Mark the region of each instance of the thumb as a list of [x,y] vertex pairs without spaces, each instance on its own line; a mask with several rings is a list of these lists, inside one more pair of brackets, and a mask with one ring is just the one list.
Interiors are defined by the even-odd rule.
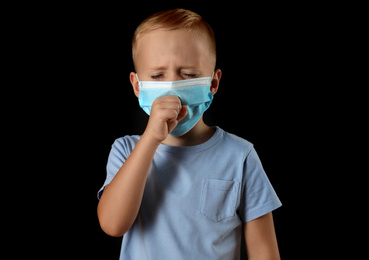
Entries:
[[182,106],[180,113],[179,113],[177,118],[178,122],[185,118],[188,113],[188,107],[186,106]]

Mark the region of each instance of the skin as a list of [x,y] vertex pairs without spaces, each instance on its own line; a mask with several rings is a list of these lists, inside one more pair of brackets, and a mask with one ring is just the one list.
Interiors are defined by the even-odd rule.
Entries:
[[[205,124],[202,117],[193,129],[183,136],[177,137],[168,135],[187,114],[187,106],[182,106],[178,96],[165,96],[154,101],[151,110],[151,114],[146,129],[131,154],[116,175],[110,184],[106,186],[98,206],[98,216],[101,227],[108,235],[118,237],[123,235],[130,229],[139,211],[150,166],[157,148],[161,143],[176,146],[187,146],[199,144],[205,142],[214,134],[214,130]],[[139,40],[135,60],[135,66],[140,81],[173,81],[201,77],[209,77],[214,73],[210,89],[213,94],[217,93],[222,73],[220,69],[214,70],[214,60],[209,51],[207,39],[203,34],[197,34],[183,29],[167,31],[169,30],[158,29],[145,35]],[[243,225],[246,243],[247,253],[250,259],[274,260],[279,259],[279,255],[272,214],[272,212]],[[130,72],[130,79],[134,93],[138,98],[139,90],[136,73]]]
[[[200,77],[209,77],[214,73],[211,88],[211,93],[216,94],[219,86],[219,82],[222,74],[221,70],[213,70],[214,62],[208,49],[207,39],[205,36],[192,33],[185,30],[175,30],[171,31],[157,30],[146,35],[139,42],[137,54],[135,60],[135,66],[140,81],[174,81]],[[169,131],[161,131],[167,127],[167,119],[162,120],[158,114],[151,114],[147,130],[153,130],[152,134],[156,139],[164,144],[178,146],[184,146],[200,144],[208,140],[214,133],[213,129],[205,125],[202,118],[190,132],[180,137],[176,137],[168,136]],[[131,72],[130,77],[131,83],[137,99],[139,95],[139,88],[136,73]],[[187,108],[185,106],[178,108],[179,119],[185,116]],[[176,117],[169,121],[169,126],[176,126],[179,120]],[[160,129],[155,128],[158,122],[150,119],[154,117],[163,123]],[[174,101],[168,97],[160,98],[160,103],[165,103],[167,98]],[[180,107],[180,101],[175,98]],[[152,109],[153,110],[156,104],[154,103]]]

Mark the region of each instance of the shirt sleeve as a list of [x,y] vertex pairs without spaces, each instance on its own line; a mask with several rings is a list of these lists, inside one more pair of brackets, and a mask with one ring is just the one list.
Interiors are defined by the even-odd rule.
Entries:
[[100,199],[106,185],[108,185],[113,179],[127,158],[130,152],[127,151],[127,146],[124,138],[119,138],[121,139],[116,139],[112,146],[111,151],[110,151],[107,164],[106,169],[107,174],[106,179],[103,185],[97,194],[98,199]]
[[239,211],[240,217],[243,223],[245,223],[262,216],[276,209],[282,205],[263,168],[260,160],[255,150],[256,149],[252,149],[246,158],[244,165],[244,174],[242,184],[241,202]]

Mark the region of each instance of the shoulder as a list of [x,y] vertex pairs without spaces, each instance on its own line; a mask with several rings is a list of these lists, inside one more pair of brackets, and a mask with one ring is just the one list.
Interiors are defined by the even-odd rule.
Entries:
[[223,131],[224,132],[223,137],[223,142],[228,148],[228,149],[233,151],[237,153],[248,154],[254,149],[254,145],[252,143],[245,139],[234,134]]
[[132,151],[139,140],[141,136],[137,135],[126,135],[126,136],[115,139],[114,143],[112,145],[112,151],[114,151],[119,152],[124,154],[128,154]]

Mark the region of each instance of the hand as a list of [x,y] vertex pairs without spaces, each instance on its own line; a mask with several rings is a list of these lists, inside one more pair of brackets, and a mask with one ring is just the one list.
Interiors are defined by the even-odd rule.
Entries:
[[160,143],[165,140],[171,131],[177,126],[178,122],[182,120],[187,114],[187,107],[181,105],[181,100],[176,96],[165,96],[157,99],[153,102],[151,110],[148,124],[144,133],[149,135],[153,138]]

